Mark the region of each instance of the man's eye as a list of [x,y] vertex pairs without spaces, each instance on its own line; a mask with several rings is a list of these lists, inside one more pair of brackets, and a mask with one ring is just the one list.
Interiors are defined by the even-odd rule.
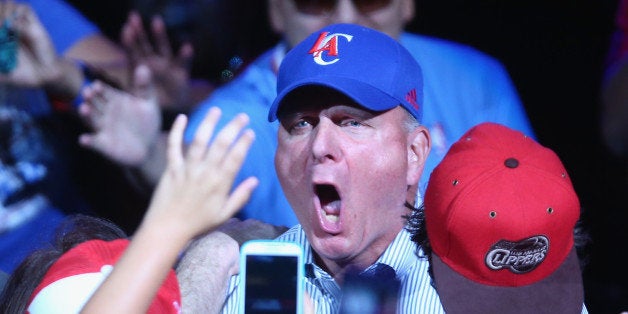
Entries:
[[305,120],[298,120],[300,121],[296,121],[293,125],[293,128],[304,128],[309,126],[311,124]]
[[304,119],[299,119],[301,120],[297,120],[290,124],[290,127],[287,129],[292,133],[298,133],[308,129],[311,125],[308,121]]
[[352,127],[359,127],[364,125],[360,122],[360,121],[352,119],[348,119],[341,122],[342,127],[343,126]]

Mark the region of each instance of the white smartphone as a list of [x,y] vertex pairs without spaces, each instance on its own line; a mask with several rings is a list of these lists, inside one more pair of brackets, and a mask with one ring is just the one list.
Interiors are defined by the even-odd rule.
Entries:
[[261,313],[302,314],[303,308],[303,293],[304,273],[303,250],[298,244],[290,242],[282,242],[270,240],[252,240],[244,243],[241,248],[240,257],[240,281],[239,285],[240,293],[244,302],[240,302],[240,313],[250,314]]

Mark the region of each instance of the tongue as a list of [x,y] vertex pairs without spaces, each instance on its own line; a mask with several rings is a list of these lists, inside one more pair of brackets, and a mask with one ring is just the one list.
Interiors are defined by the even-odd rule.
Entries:
[[328,232],[333,233],[340,232],[341,223],[339,219],[342,205],[339,195],[335,188],[331,185],[316,185],[316,193],[319,197],[321,208],[320,212],[322,228]]
[[326,214],[331,215],[338,215],[340,211],[341,206],[341,202],[340,200],[337,200],[326,203],[322,207]]
[[322,207],[323,228],[329,231],[337,231],[340,226],[339,217],[341,205],[341,200],[337,200],[328,203],[323,206]]

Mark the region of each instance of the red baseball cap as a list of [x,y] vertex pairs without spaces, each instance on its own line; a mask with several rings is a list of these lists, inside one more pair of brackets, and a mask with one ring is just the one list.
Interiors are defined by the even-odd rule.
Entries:
[[[92,240],[80,244],[63,254],[50,268],[31,296],[26,313],[78,313],[87,301],[109,274],[129,243],[128,239],[119,239],[114,241]],[[181,300],[179,286],[175,273],[172,269],[162,284],[147,313],[180,313]]]
[[425,215],[428,237],[433,250],[432,261],[435,284],[445,311],[451,313],[581,313],[584,302],[582,280],[578,259],[574,246],[573,232],[580,213],[580,204],[566,170],[556,154],[522,133],[494,123],[482,123],[472,128],[455,143],[432,173],[425,194]]

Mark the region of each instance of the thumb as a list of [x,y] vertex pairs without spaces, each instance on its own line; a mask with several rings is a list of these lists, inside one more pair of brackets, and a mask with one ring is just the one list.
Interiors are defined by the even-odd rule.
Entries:
[[98,133],[94,134],[84,133],[79,136],[79,144],[84,147],[92,150],[96,152],[101,153],[106,155],[106,146],[104,142],[105,140],[102,135]]
[[137,97],[145,99],[156,99],[157,96],[152,74],[151,70],[148,66],[144,64],[139,64],[134,70],[133,79],[132,94]]

